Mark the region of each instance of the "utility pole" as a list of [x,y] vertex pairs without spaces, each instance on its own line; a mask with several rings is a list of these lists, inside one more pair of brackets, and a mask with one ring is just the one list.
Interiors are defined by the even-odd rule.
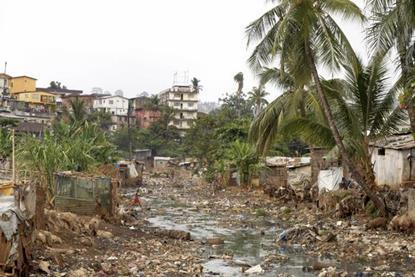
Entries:
[[133,100],[129,98],[128,103],[127,121],[128,130],[128,134],[129,152],[129,160],[132,160],[132,148],[131,133],[131,129],[130,118],[133,106],[132,103]]
[[12,129],[12,178],[13,184],[16,184],[16,170],[15,153],[15,131],[16,130]]

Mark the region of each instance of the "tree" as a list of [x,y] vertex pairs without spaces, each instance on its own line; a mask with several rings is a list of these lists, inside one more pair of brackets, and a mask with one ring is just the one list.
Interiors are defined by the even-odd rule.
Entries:
[[91,113],[87,115],[87,121],[92,123],[96,123],[102,129],[108,131],[113,124],[112,117],[111,113],[100,110],[96,111],[96,110]]
[[200,80],[195,77],[193,77],[191,81],[193,89],[197,92],[195,93],[199,93],[203,88],[202,84],[201,86],[200,84]]
[[325,66],[332,70],[337,70],[345,59],[350,60],[357,59],[346,37],[332,16],[334,14],[353,19],[365,19],[358,7],[349,0],[335,1],[323,0],[325,1],[307,0],[301,1],[283,0],[247,27],[248,39],[248,45],[259,40],[249,61],[255,70],[278,58],[281,70],[292,75],[298,84],[307,84],[312,80],[316,90],[320,104],[337,147],[344,161],[354,178],[374,203],[382,215],[387,215],[384,203],[374,192],[374,182],[365,175],[365,170],[355,164],[342,139],[318,71],[318,66]]
[[372,50],[380,55],[384,55],[393,48],[397,49],[399,67],[402,75],[395,85],[401,90],[401,105],[408,111],[412,133],[415,134],[415,115],[414,90],[411,86],[414,67],[415,57],[415,42],[414,38],[415,32],[415,0],[400,0],[396,1],[382,0],[371,0],[367,2],[372,9],[372,23],[368,30],[368,37],[370,44]]
[[265,91],[263,86],[261,85],[258,87],[253,87],[253,89],[248,93],[250,101],[252,101],[253,104],[254,102],[254,117],[257,117],[262,110],[264,106],[265,106],[269,103],[268,102],[265,98],[269,93]]
[[244,76],[242,72],[237,73],[234,77],[234,80],[237,84],[238,85],[236,94],[238,95],[238,96],[242,94],[243,90],[244,82]]
[[60,83],[62,82],[56,81],[51,81],[49,87],[47,88],[54,89],[66,89],[68,88]]
[[82,124],[87,118],[86,119],[87,114],[85,105],[84,101],[80,100],[77,96],[74,100],[70,100],[70,107],[69,109],[65,107],[64,112],[64,113],[68,120],[71,124]]
[[258,163],[258,159],[254,149],[251,144],[237,140],[231,144],[227,152],[227,156],[230,161],[237,169],[239,174],[240,180],[242,185],[248,185],[254,172],[255,167]]

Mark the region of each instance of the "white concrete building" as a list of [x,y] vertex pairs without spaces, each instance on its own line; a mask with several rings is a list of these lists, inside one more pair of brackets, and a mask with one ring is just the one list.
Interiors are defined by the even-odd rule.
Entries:
[[175,117],[173,121],[170,124],[175,126],[179,129],[183,131],[187,130],[191,127],[194,120],[197,119],[198,109],[198,92],[190,85],[186,86],[182,85],[174,85],[173,87],[165,90],[159,93],[160,100],[161,104],[166,105],[176,110]]
[[107,96],[98,98],[94,100],[93,105],[93,109],[98,110],[104,111],[114,115],[126,116],[128,113],[128,98],[126,98],[122,96],[118,96],[114,95],[115,96]]

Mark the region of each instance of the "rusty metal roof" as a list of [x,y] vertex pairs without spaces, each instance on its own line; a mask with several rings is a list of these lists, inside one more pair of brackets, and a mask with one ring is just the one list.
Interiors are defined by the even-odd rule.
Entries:
[[415,148],[415,142],[414,138],[412,134],[400,134],[398,135],[394,135],[382,138],[370,143],[370,145],[375,147],[382,148],[400,150],[405,150]]

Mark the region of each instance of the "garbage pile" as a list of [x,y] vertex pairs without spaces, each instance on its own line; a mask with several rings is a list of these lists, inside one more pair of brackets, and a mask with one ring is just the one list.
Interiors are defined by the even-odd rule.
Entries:
[[270,196],[286,202],[291,201],[312,201],[317,193],[316,186],[312,186],[311,182],[310,182],[309,178],[305,178],[304,176],[300,175],[300,177],[293,180],[285,184],[278,186],[273,185],[275,184],[267,184],[264,188],[264,193]]
[[32,238],[34,227],[34,212],[35,193],[29,184],[19,187],[9,183],[0,185],[0,276],[9,274],[13,276],[27,275],[29,270],[32,257]]

